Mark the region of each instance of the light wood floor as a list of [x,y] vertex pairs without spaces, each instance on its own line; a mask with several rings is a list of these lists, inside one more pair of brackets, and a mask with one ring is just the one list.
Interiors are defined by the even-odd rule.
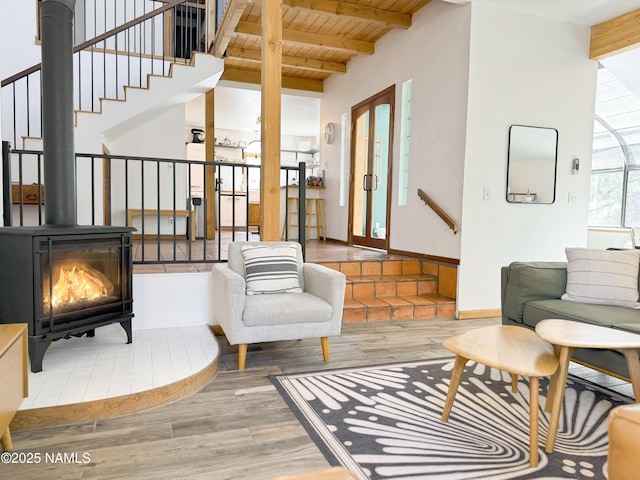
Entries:
[[[354,365],[367,365],[441,357],[451,355],[440,345],[444,339],[460,331],[499,323],[499,319],[476,320],[433,320],[361,325],[345,325],[342,336],[330,340],[331,363],[323,364],[319,340],[277,342],[250,347],[245,372],[235,371],[237,349],[227,346],[223,337],[218,338],[222,349],[220,372],[210,383],[197,393],[167,405],[143,412],[99,421],[45,429],[13,432],[14,452],[40,454],[40,464],[0,464],[0,479],[158,479],[198,479],[219,480],[236,479],[267,480],[279,475],[290,475],[327,467],[328,463],[293,415],[268,379],[268,374],[306,371]],[[76,454],[80,463],[85,452],[91,457],[89,464],[45,463],[45,454],[51,452]],[[627,388],[625,383],[602,375],[598,381]]]

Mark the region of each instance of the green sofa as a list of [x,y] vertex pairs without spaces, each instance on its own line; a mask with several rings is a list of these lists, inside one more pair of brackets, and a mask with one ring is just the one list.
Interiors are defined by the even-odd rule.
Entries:
[[[561,300],[561,295],[565,293],[567,278],[567,262],[515,262],[501,268],[501,281],[502,323],[506,325],[517,325],[535,329],[536,324],[544,319],[555,318],[571,320],[618,329],[640,334],[640,310],[616,306],[590,304]],[[573,354],[573,359],[599,370],[624,378],[628,378],[628,371],[624,357],[621,353],[611,350],[579,349]]]

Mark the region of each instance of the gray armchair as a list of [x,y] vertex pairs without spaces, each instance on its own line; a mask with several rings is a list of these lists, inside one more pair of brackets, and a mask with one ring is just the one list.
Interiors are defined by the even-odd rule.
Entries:
[[[341,328],[346,279],[344,274],[320,265],[303,262],[301,247],[297,242],[231,242],[228,249],[228,264],[215,264],[212,270],[213,284],[214,319],[222,328],[230,345],[239,345],[238,358],[238,370],[244,370],[248,344],[253,343],[311,338],[320,338],[324,361],[329,361],[328,337],[340,334]],[[288,284],[282,288],[288,292],[282,293],[271,285],[265,286],[263,279],[265,275],[269,276],[275,270],[282,270],[275,273],[288,282],[293,281],[300,288],[293,288]],[[269,264],[263,260],[272,252],[287,251],[289,265],[278,263],[281,256]],[[262,264],[260,268],[252,270],[249,255],[260,256],[263,250],[267,254],[258,259]],[[263,286],[268,293],[259,291]],[[290,269],[288,275],[285,270]]]

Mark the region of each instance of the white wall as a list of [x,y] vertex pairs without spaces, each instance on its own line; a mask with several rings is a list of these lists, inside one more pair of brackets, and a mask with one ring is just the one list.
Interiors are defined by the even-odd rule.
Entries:
[[[421,188],[431,196],[456,220],[460,219],[462,208],[462,177],[464,157],[464,131],[466,111],[467,73],[468,68],[470,7],[455,5],[434,0],[412,17],[412,27],[408,31],[399,30],[391,32],[376,44],[376,53],[372,56],[360,55],[348,64],[348,74],[344,76],[334,75],[327,80],[321,107],[321,126],[332,121],[336,126],[336,135],[331,145],[321,142],[321,168],[326,168],[326,182],[325,208],[328,237],[342,240],[347,240],[348,198],[343,207],[339,206],[340,127],[342,113],[351,111],[351,107],[391,85],[396,84],[396,104],[394,132],[392,207],[391,213],[390,248],[459,259],[460,251],[460,236],[456,236],[417,196],[417,189]],[[397,206],[400,115],[402,83],[413,78],[413,96],[410,156],[409,200],[406,206]]]
[[[0,79],[4,79],[36,64],[41,62],[41,56],[40,45],[36,43],[37,33],[37,24],[36,1],[18,1],[17,2],[5,1],[0,2],[0,41],[2,58],[0,62]],[[2,121],[5,130],[0,130],[2,134],[2,140],[10,141],[12,148],[22,148],[22,143],[19,135],[14,143],[13,128],[13,109],[7,107],[12,105],[13,89],[8,87],[2,90],[2,98],[5,109],[2,113]],[[16,96],[26,89],[26,83],[22,80],[16,87]],[[18,109],[16,115],[19,119],[25,115]]]
[[193,326],[208,324],[213,324],[213,310],[211,290],[212,275],[208,272],[196,273],[146,274],[133,274],[133,311],[135,316],[131,325],[134,330],[141,329]]
[[[181,104],[159,113],[154,117],[112,140],[106,145],[112,155],[139,156],[172,159],[185,159],[185,139],[184,135],[185,107]],[[125,224],[124,207],[124,163],[114,160],[112,166],[112,184],[113,192],[112,197],[113,225]],[[142,177],[139,163],[131,161],[129,165],[129,208],[142,208]],[[165,163],[160,165],[161,185],[161,197],[160,208],[165,209],[173,209],[173,166]],[[144,172],[145,209],[157,209],[156,168],[146,163]],[[175,193],[176,209],[185,209],[187,196],[186,167],[176,166],[176,189]],[[173,233],[173,227],[168,224],[168,217],[161,219],[161,233]],[[155,219],[149,218],[145,226],[145,233],[156,232]],[[186,232],[185,219],[178,217],[176,225],[177,234]],[[139,217],[134,224],[138,229],[141,225]]]
[[[522,14],[474,3],[472,7],[468,106],[464,180],[463,214],[461,224],[461,260],[458,279],[458,307],[460,311],[500,308],[500,267],[513,261],[564,260],[564,248],[570,246],[585,246],[587,241],[587,223],[597,62],[588,60],[589,28]],[[550,205],[522,204],[508,204],[505,199],[506,184],[508,128],[512,123],[556,128],[559,133],[556,202]],[[580,175],[571,175],[571,162],[576,156],[581,159]],[[491,201],[482,201],[485,187],[491,190]],[[568,204],[568,194],[576,191],[577,202]]]
[[[3,54],[0,63],[0,78],[3,79],[41,62],[40,46],[36,44],[37,30],[37,24],[36,1],[17,1],[19,2],[5,1],[0,2],[0,43],[3,47],[1,50]],[[19,46],[19,50],[14,49]]]

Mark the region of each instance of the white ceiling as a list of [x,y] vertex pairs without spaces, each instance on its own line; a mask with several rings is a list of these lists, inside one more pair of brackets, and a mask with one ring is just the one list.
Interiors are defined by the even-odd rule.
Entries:
[[[221,81],[215,88],[215,123],[217,128],[249,132],[259,131],[260,126],[257,120],[261,114],[261,94],[258,86],[249,86],[241,88],[225,85]],[[285,93],[282,97],[282,109],[281,130],[283,135],[304,136],[319,137],[320,113],[320,94],[296,95]],[[187,109],[187,125],[204,128],[204,94],[202,96],[190,103]]]
[[640,8],[640,0],[444,0],[459,4],[478,3],[496,6],[502,8],[563,21],[580,25],[591,26]]
[[[451,3],[464,4],[475,2],[581,25],[591,26],[640,8],[640,0],[445,0]],[[259,86],[244,85],[240,88],[221,82],[215,90],[216,127],[242,131],[256,131],[260,128],[256,121],[260,115],[260,95]],[[286,94],[282,95],[282,135],[319,136],[320,105],[321,94]],[[636,50],[617,58],[615,62],[615,70],[624,71],[625,77],[640,79],[640,62],[638,62],[640,51]],[[190,104],[187,110],[187,125],[204,128],[204,95]]]

